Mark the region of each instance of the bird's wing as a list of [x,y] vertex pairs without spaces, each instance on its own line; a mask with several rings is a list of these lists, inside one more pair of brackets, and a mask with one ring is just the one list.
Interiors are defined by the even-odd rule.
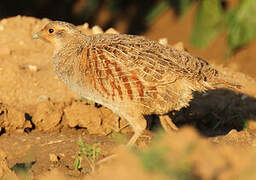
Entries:
[[213,68],[205,61],[200,58],[192,56],[186,52],[177,50],[160,44],[154,41],[146,39],[140,36],[124,35],[100,35],[103,37],[95,39],[100,39],[100,42],[95,41],[94,48],[96,50],[102,52],[102,62],[105,62],[104,59],[107,59],[112,62],[116,63],[120,66],[122,66],[127,70],[137,75],[141,80],[150,84],[153,83],[156,85],[159,85],[171,82],[178,78],[187,78],[188,80],[207,81],[207,78],[213,76],[217,75],[218,72]]
[[187,105],[187,103],[192,97],[191,90],[196,90],[203,91],[212,87],[210,81],[220,73],[212,67],[204,60],[190,55],[186,52],[176,50],[153,41],[138,36],[122,35],[97,35],[97,37],[92,36],[92,44],[88,45],[86,55],[89,69],[95,89],[103,96],[112,97],[113,100],[119,100],[122,102],[128,102],[123,100],[128,99],[135,103],[146,107],[150,112],[159,113],[165,113],[170,110],[177,109]]

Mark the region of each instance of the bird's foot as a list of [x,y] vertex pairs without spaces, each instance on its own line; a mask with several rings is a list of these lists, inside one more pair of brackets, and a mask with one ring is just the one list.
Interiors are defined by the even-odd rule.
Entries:
[[163,116],[159,116],[160,122],[164,130],[168,133],[176,131],[179,129],[173,122],[171,118],[167,115],[161,115]]

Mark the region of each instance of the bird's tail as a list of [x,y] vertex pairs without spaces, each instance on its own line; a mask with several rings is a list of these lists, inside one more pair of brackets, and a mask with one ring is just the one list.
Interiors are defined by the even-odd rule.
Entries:
[[213,88],[215,89],[219,88],[217,89],[227,89],[232,90],[237,92],[241,92],[242,86],[238,83],[236,82],[232,79],[222,74],[220,75],[219,73],[219,76],[218,76],[213,79],[212,79],[211,83],[210,83]]

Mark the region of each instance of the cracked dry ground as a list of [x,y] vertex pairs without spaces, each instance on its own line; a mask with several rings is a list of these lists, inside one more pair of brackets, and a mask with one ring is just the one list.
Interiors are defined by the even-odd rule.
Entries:
[[[221,89],[212,91],[202,94],[196,94],[189,107],[170,114],[175,122],[181,129],[176,133],[164,135],[159,139],[156,130],[160,124],[156,121],[151,121],[151,127],[138,142],[136,153],[120,145],[117,139],[131,136],[132,132],[126,121],[118,117],[105,107],[89,102],[76,94],[59,81],[53,71],[51,63],[52,47],[41,41],[33,41],[30,36],[49,21],[45,19],[41,20],[35,18],[18,16],[0,21],[0,133],[0,178],[60,179],[129,179],[133,178],[144,179],[163,179],[172,177],[171,179],[187,175],[193,179],[233,179],[238,177],[246,179],[254,179],[256,167],[254,163],[256,156],[254,149],[255,144],[256,128],[255,116],[256,112],[256,81],[247,75],[232,70],[233,66],[227,67],[216,65],[221,71],[234,78],[243,85],[243,94]],[[79,137],[83,137],[84,143],[89,144],[97,143],[100,149],[98,160],[116,152],[118,156],[113,160],[100,164],[93,174],[88,164],[84,160],[82,172],[74,170],[74,161],[79,148],[77,144]],[[167,162],[159,169],[150,171],[146,168],[141,154],[151,153],[160,148],[169,150],[162,154]],[[93,33],[86,26],[79,26],[87,34]],[[159,161],[154,161],[154,157],[150,162],[158,166]],[[168,168],[172,169],[172,175],[166,173]],[[178,165],[185,161],[187,165]],[[158,156],[157,152],[151,156]],[[28,171],[24,174],[24,169]]]

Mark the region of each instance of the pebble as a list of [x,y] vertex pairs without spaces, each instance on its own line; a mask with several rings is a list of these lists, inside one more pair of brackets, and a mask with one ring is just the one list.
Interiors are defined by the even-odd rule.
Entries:
[[120,33],[113,28],[110,28],[106,30],[105,33],[110,34],[118,34]]
[[49,157],[50,162],[51,162],[55,163],[59,161],[59,157],[56,155],[52,153],[51,154],[50,152]]
[[37,72],[38,70],[37,66],[35,65],[28,65],[28,69],[33,72]]
[[43,18],[42,21],[45,23],[47,23],[51,21],[51,20],[47,18]]
[[230,130],[231,131],[227,134],[235,134],[239,132],[235,129],[234,129]]
[[171,46],[173,47],[173,48],[180,51],[184,51],[185,50],[184,45],[182,42],[179,42]]
[[102,34],[103,32],[102,28],[97,25],[95,26],[93,26],[92,29],[93,34]]
[[7,23],[7,19],[3,19],[2,21],[1,19],[1,24],[5,25]]
[[249,129],[254,130],[256,129],[256,121],[254,120],[248,120],[248,125]]
[[63,153],[58,154],[63,157],[65,157],[65,154]]
[[168,45],[168,39],[166,38],[161,38],[157,41],[161,44],[164,45]]
[[36,101],[39,102],[47,100],[49,97],[45,95],[40,95],[37,99]]
[[89,27],[89,24],[87,22],[83,24],[83,28],[86,29],[90,28]]

